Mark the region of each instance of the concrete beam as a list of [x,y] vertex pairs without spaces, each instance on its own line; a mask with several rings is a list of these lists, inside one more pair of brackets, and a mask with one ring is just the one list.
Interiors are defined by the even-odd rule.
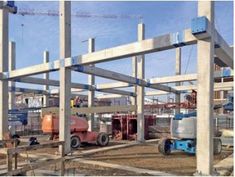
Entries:
[[[47,64],[41,64],[23,68],[15,70],[9,73],[7,78],[15,78],[25,76],[34,75],[58,70],[62,64],[64,67],[70,67],[78,65],[82,65],[91,64],[110,61],[128,57],[137,56],[143,54],[151,53],[165,50],[175,48],[176,45],[183,43],[186,45],[195,44],[197,41],[195,37],[191,33],[191,29],[187,29],[182,32],[173,33],[171,34],[167,34],[150,39],[148,39],[128,44],[99,51],[86,54],[73,57],[65,57],[64,59],[51,62]],[[183,41],[177,42],[177,36],[182,34]]]
[[[48,107],[49,105],[49,95],[44,95],[43,98],[43,105],[44,107]],[[49,61],[49,53],[48,51],[44,51],[43,60],[44,63],[48,63]],[[45,73],[44,72],[43,77],[46,81],[47,83],[49,79],[49,73]],[[43,88],[45,91],[49,91],[49,84],[48,86],[47,84],[43,86]]]
[[[176,60],[175,69],[176,75],[181,75],[181,48],[177,48],[176,51]],[[175,101],[176,103],[180,103],[181,98],[180,100],[181,94],[179,93],[175,95]],[[180,112],[180,107],[174,111],[176,112],[174,113],[179,114]],[[178,82],[174,85],[179,86],[182,84],[179,82]]]
[[112,82],[114,83],[109,83],[97,84],[96,87],[97,89],[102,90],[108,89],[119,88],[130,87],[134,85],[122,82]]
[[[133,57],[132,58],[132,76],[137,79],[137,57],[135,56]],[[132,97],[131,100],[131,104],[133,105],[137,105],[137,101],[135,97]],[[133,89],[134,93],[137,93],[137,87],[135,84]],[[136,114],[136,112],[133,113]],[[137,36],[138,38],[138,35]]]
[[[234,83],[232,82],[225,82],[221,83],[214,83],[214,91],[229,90],[233,90],[234,88]],[[193,90],[197,90],[197,85],[182,85],[180,86],[174,86],[173,88],[178,91],[180,92],[184,92]],[[169,92],[161,91],[149,91],[144,95],[148,96],[161,95],[169,94]]]
[[[4,8],[2,9],[0,9],[0,73],[7,72],[8,72],[8,44],[9,40],[8,39],[8,25],[9,21],[8,19],[9,17],[8,10]],[[4,136],[4,134],[8,132],[8,81],[6,80],[0,80],[0,140],[3,140]],[[0,1],[0,5],[2,5],[3,1]]]
[[122,98],[127,96],[113,94],[105,94],[103,95],[96,95],[96,98],[99,99],[104,99],[117,98]]
[[217,31],[218,30],[215,30],[214,35],[214,40],[216,45],[215,46],[215,55],[224,63],[229,67],[233,69],[234,68],[233,47],[230,47],[223,38]]
[[213,96],[214,86],[213,82],[214,70],[214,26],[214,2],[210,1],[198,1],[198,16],[206,16],[210,23],[210,27],[212,31],[211,37],[205,40],[198,40],[197,45],[197,74],[198,72],[197,79],[197,138],[197,154],[196,158],[197,162],[197,173],[200,175],[213,175],[213,115]]
[[[59,124],[59,140],[65,142],[64,150],[65,154],[69,153],[71,149],[70,144],[70,120],[71,112],[70,108],[71,88],[71,70],[62,65],[60,65],[60,71],[59,69],[60,79],[60,102],[59,115],[60,119]],[[60,19],[59,17],[60,25],[60,58],[64,58],[72,56],[71,55],[71,3],[70,1],[66,1],[62,0],[64,1],[60,1]],[[60,152],[62,152],[61,146],[60,148]]]
[[[145,99],[144,90],[145,89],[144,85],[137,85],[136,90],[137,98],[136,96],[137,114],[137,141],[142,142],[146,141],[145,140],[145,136],[144,138],[145,133],[145,129],[144,110],[144,97]],[[137,56],[136,64],[137,70],[136,77],[139,79],[143,80],[145,77],[145,56],[143,55],[139,55],[141,56]],[[145,25],[143,24],[138,24],[138,41],[140,41],[144,40],[145,36]]]
[[164,77],[154,78],[149,79],[149,82],[152,84],[159,84],[174,83],[179,82],[192,81],[197,80],[197,74],[185,74],[183,75],[168,76]]
[[[127,112],[131,112],[136,110],[136,106],[134,105],[124,105],[118,106],[114,105],[116,106],[107,106],[89,107],[75,108],[71,108],[71,114],[75,115],[76,114],[78,113],[81,114],[102,113],[116,113]],[[58,107],[52,107],[48,108],[43,108],[42,111],[42,115],[53,112],[54,113],[57,115],[58,115],[59,111]]]
[[19,87],[9,87],[8,90],[10,93],[31,93],[45,95],[49,95],[49,92],[44,90],[36,89],[23,88]]
[[109,93],[116,94],[124,96],[136,97],[136,93],[131,92],[122,90],[112,89],[106,89],[104,90],[100,90],[103,92]]
[[[89,108],[94,106],[94,102],[95,94],[94,90],[89,90],[88,93],[88,106]],[[90,38],[88,41],[88,53],[91,53],[95,51],[95,40],[94,38]],[[89,126],[88,130],[91,131],[93,131],[94,123],[94,113],[92,113],[88,115],[89,119],[88,122]],[[93,75],[88,75],[88,84],[90,85],[94,85],[95,83],[95,76]],[[92,66],[96,66],[93,64],[89,65]]]
[[[115,89],[109,89],[112,88],[110,84],[106,85],[107,84],[101,84],[97,85],[98,88],[92,85],[76,83],[71,83],[71,91],[73,91],[73,89],[82,89],[78,91],[93,90],[100,92],[109,93],[113,93],[122,95],[135,96],[135,93],[131,92],[124,91]],[[48,80],[40,78],[32,77],[26,77],[22,78],[14,79],[14,81],[18,82],[34,84],[45,85],[55,86],[59,87],[59,81],[55,80],[51,80],[51,79]],[[99,88],[103,88],[103,86],[107,89],[97,89]],[[115,83],[112,84],[114,84],[114,88],[115,87]],[[118,83],[116,84],[119,85]],[[125,84],[126,86],[126,83]],[[120,86],[121,88],[121,85]],[[124,85],[123,86],[124,88]],[[59,91],[58,92],[59,94]]]
[[74,72],[75,71],[76,71],[88,74],[94,74],[94,75],[106,78],[115,80],[132,84],[134,84],[151,88],[165,91],[172,92],[176,93],[178,91],[176,91],[170,87],[169,87],[165,85],[155,84],[153,85],[149,83],[142,79],[137,79],[131,76],[126,75],[111,71],[107,70],[92,66],[83,66],[79,65],[81,66],[73,67]]
[[[9,44],[9,71],[14,70],[15,68],[16,53],[16,49],[15,42],[10,41]],[[8,93],[9,95],[9,99],[8,104],[9,102],[9,108],[10,110],[15,108],[15,92],[10,92]],[[13,88],[15,87],[15,83],[14,81],[10,81],[8,84],[8,85],[11,89],[12,86]]]
[[[22,77],[24,78],[20,78],[14,79],[15,82],[19,82],[26,83],[42,85],[54,86],[58,87],[60,86],[60,82],[58,80],[54,80],[50,79],[48,80],[40,78],[32,77]],[[95,89],[95,87],[87,84],[73,83],[71,83],[71,87],[74,88],[84,89],[89,90]]]

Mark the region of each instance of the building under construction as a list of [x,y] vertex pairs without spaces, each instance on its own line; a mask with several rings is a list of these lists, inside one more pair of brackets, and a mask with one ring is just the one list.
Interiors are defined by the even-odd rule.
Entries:
[[[41,11],[37,9],[20,9],[14,1],[0,1],[0,150],[0,176],[21,175],[29,176],[36,175],[42,176],[53,175],[83,175],[96,176],[100,175],[117,176],[135,176],[152,175],[157,176],[180,175],[195,175],[199,176],[210,175],[233,175],[233,76],[234,58],[233,45],[229,45],[216,28],[215,21],[215,1],[201,1],[195,2],[198,15],[189,22],[190,28],[172,32],[165,31],[163,35],[147,38],[143,15],[126,15],[98,14],[82,12],[74,12],[72,7],[81,2],[59,1],[59,10]],[[17,68],[18,54],[16,50],[17,42],[9,40],[12,25],[11,18],[18,15],[22,17],[39,16],[46,18],[59,18],[59,57],[53,60],[49,58],[50,50],[43,51],[43,63],[35,65]],[[136,41],[99,50],[94,36],[86,39],[87,49],[86,54],[72,55],[72,18],[83,19],[95,18],[110,19],[138,19]],[[146,77],[147,70],[157,71],[154,66],[147,67],[149,54],[160,53],[164,51],[174,52],[174,75],[159,77]],[[184,49],[189,46],[196,46],[196,68],[194,73],[182,73]],[[131,75],[121,71],[98,67],[102,64],[113,61],[119,61],[121,66],[125,60],[131,60]],[[77,78],[74,82],[72,73],[82,73],[87,75],[86,83]],[[18,87],[19,84],[42,86],[43,90],[30,87]],[[98,83],[99,78],[113,80],[112,82]],[[59,79],[52,79],[50,73],[56,73]],[[193,63],[188,59],[186,68]],[[167,2],[170,7],[174,2]],[[35,32],[33,35],[41,36]],[[26,26],[22,23],[22,29]],[[89,2],[90,4],[99,2]]]

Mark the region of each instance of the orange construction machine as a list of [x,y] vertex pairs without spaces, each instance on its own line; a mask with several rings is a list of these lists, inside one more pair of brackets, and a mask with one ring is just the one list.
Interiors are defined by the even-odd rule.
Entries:
[[[108,145],[109,141],[109,136],[105,133],[101,132],[101,133],[96,132],[88,131],[88,123],[86,119],[81,117],[75,116],[71,116],[70,122],[71,140],[71,147],[73,148],[77,148],[83,143],[96,143],[97,145],[104,146]],[[59,117],[55,115],[57,114],[49,113],[51,114],[46,114],[43,116],[42,123],[42,129],[43,133],[49,134],[51,135],[50,140],[58,139],[59,135]]]

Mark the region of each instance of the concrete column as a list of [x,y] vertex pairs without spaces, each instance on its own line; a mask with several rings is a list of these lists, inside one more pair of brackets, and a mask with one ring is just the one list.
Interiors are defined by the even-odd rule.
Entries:
[[[48,107],[49,105],[49,95],[44,95],[43,98],[43,107]],[[49,53],[48,51],[44,51],[43,56],[43,61],[44,63],[48,63],[49,61]],[[44,73],[43,76],[44,79],[49,80],[49,73]],[[49,85],[44,85],[43,88],[43,90],[48,91],[49,89]]]
[[[225,96],[224,91],[220,91],[220,99],[224,99],[224,97],[225,99],[224,94]],[[219,109],[219,113],[222,114],[224,113],[224,108],[223,107]],[[222,84],[223,82],[223,77],[222,79]]]
[[[197,45],[197,72],[198,76],[197,85],[197,93],[198,91],[197,98],[197,173],[201,175],[212,175],[213,169],[213,109],[213,91],[214,83],[213,85],[214,65],[214,42],[213,31],[211,38],[203,40],[198,40]],[[206,16],[210,22],[212,26],[212,32],[214,28],[214,1],[198,1],[198,16]]]
[[[70,122],[71,110],[70,106],[71,90],[71,71],[69,68],[65,68],[63,62],[61,62],[60,71],[59,69],[60,79],[60,103],[59,108],[60,106],[59,114],[60,118],[59,125],[60,129],[59,136],[60,141],[65,141],[65,154],[68,154],[70,151]],[[71,2],[69,1],[60,1],[60,58],[63,59],[66,57],[70,57],[71,55]]]
[[[176,62],[175,69],[176,75],[181,75],[181,48],[176,48]],[[181,94],[175,94],[175,101],[176,103],[180,103],[181,99],[180,101]],[[180,113],[180,108],[179,108],[175,110],[176,115],[177,114]],[[180,86],[181,84],[182,83],[178,82],[177,81],[176,86]]]
[[[16,50],[15,46],[16,48],[15,42],[10,41],[9,44],[9,71],[14,70],[15,70],[15,66],[16,54]],[[15,108],[15,92],[11,92],[7,93],[9,94],[9,108],[10,110]],[[15,86],[15,82],[11,81],[9,81],[9,87],[14,88]]]
[[[144,116],[144,87],[142,86],[137,86],[137,99],[136,97],[137,103],[137,141],[143,142],[145,140],[144,137]],[[137,57],[137,78],[142,79],[146,78],[145,77],[145,62],[144,55],[142,55]],[[145,32],[145,28],[144,24],[139,24],[138,27],[138,41],[144,40],[145,36],[144,37]]]
[[[8,21],[9,15],[7,10],[5,9],[0,9],[0,72],[7,72],[8,70]],[[0,80],[0,140],[2,140],[4,136],[4,135],[8,130],[8,81],[6,80]],[[1,3],[3,3],[3,1],[0,2]]]
[[[90,90],[89,92],[88,90],[88,107],[93,107],[94,105],[94,95],[95,91],[94,90]],[[90,38],[88,41],[88,53],[94,52],[95,50],[95,42],[94,38]],[[94,125],[94,113],[90,114],[89,115],[89,121],[88,119],[89,129],[87,130],[92,131],[93,131]],[[95,83],[95,76],[93,75],[88,75],[88,84],[90,85],[94,85]],[[95,66],[91,64],[90,66]]]
[[[135,56],[133,57],[132,58],[132,76],[136,78],[137,78],[137,57]],[[137,98],[135,97],[131,97],[131,103],[132,105],[136,105],[137,103]],[[135,84],[133,92],[136,93],[137,93],[137,87]],[[132,113],[137,114],[137,112],[135,111]]]

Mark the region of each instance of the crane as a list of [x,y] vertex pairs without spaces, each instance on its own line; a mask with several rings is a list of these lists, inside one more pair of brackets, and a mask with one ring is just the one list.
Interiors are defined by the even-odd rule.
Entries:
[[[136,15],[128,14],[130,15],[122,14],[98,14],[86,12],[81,12],[77,11],[77,12],[71,14],[71,16],[79,18],[97,18],[114,19],[138,19],[140,22],[143,18],[143,16],[141,15]],[[51,16],[59,16],[59,11],[53,10],[44,10],[26,9],[18,9],[18,10],[17,14],[23,16],[32,16],[36,15]]]
[[[129,15],[123,14],[98,14],[87,12],[82,12],[76,11],[76,12],[71,14],[72,17],[81,18],[95,18],[112,19],[138,19],[140,23],[141,21],[142,23],[143,16],[141,15],[137,15],[127,14]],[[52,10],[28,9],[24,8],[20,9],[20,7],[17,11],[16,15],[27,16],[35,16],[39,15],[44,16],[50,16],[52,17],[59,16],[59,11],[57,10]],[[23,31],[24,25],[23,23],[21,24],[22,30],[22,40],[23,38]],[[86,42],[84,41],[83,41],[81,42]]]

